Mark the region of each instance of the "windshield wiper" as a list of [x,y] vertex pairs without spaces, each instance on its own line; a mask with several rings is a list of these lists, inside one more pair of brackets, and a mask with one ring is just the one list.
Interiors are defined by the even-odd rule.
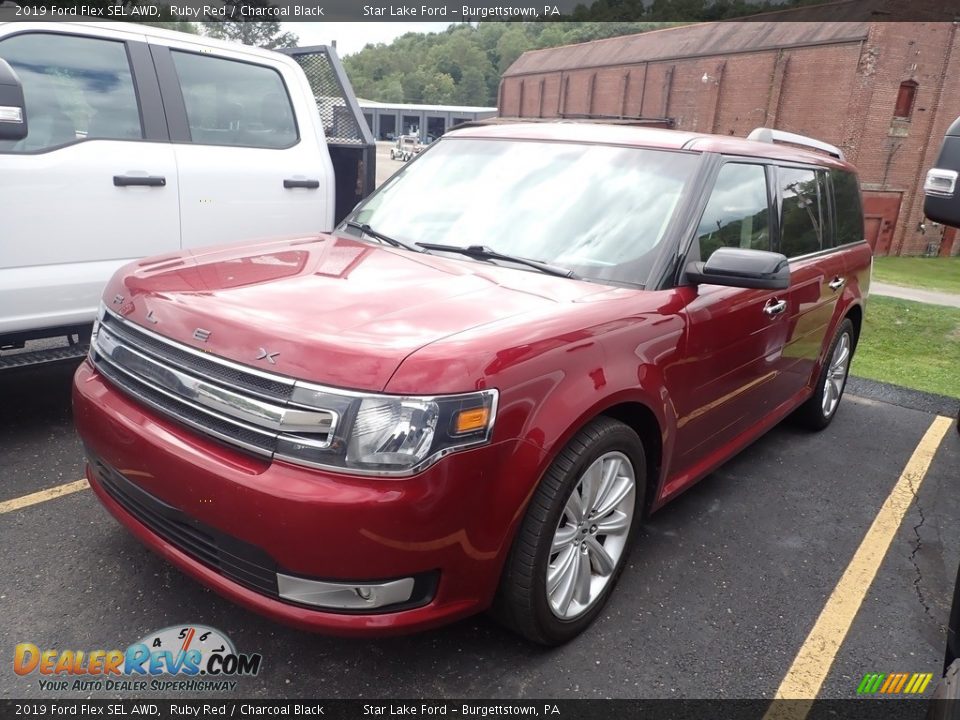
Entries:
[[536,260],[500,253],[486,246],[472,245],[464,247],[452,245],[429,243],[416,243],[419,247],[429,250],[461,254],[473,258],[517,263],[540,271],[544,273],[567,278],[578,279],[578,277],[572,270]]
[[348,219],[344,224],[348,227],[358,230],[363,234],[374,238],[394,247],[401,248],[415,252],[422,253],[427,251],[422,246],[414,245],[401,241],[374,230],[367,224],[362,224]]

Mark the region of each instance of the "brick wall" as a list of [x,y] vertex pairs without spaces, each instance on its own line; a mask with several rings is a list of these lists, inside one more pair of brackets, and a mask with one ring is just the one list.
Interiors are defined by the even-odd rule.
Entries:
[[[914,255],[936,250],[943,230],[927,224],[926,232],[921,232],[923,198],[922,185],[926,172],[935,162],[944,133],[949,125],[960,113],[960,97],[952,89],[960,79],[960,53],[956,52],[957,34],[953,25],[946,23],[877,23],[872,26],[867,45],[875,51],[876,61],[870,69],[870,80],[873,90],[870,101],[865,107],[865,121],[856,160],[861,165],[865,183],[875,183],[884,189],[903,192],[903,202],[890,254]],[[911,79],[919,84],[910,121],[894,120],[893,111],[900,84]]]
[[[922,185],[926,170],[934,164],[945,130],[960,113],[960,93],[950,90],[960,82],[960,35],[952,23],[872,23],[866,41],[779,49],[520,76],[505,76],[501,89],[500,115],[530,117],[586,114],[619,116],[672,117],[679,129],[743,136],[756,126],[768,126],[813,136],[841,146],[859,169],[864,190],[879,196],[903,198],[896,225],[888,239],[890,254],[914,255],[937,251],[943,229],[928,223],[922,232]],[[900,84],[909,79],[918,84],[913,113],[907,122],[892,118]]]

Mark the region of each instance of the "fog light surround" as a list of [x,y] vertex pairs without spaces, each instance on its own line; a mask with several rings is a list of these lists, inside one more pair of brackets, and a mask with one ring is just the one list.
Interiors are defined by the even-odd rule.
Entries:
[[280,597],[290,601],[333,610],[363,611],[405,603],[412,599],[416,580],[411,577],[376,583],[343,583],[313,580],[277,573],[278,589]]

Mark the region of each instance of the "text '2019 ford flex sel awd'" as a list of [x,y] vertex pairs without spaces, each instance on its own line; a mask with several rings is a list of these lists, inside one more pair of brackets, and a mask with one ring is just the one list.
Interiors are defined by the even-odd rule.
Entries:
[[862,323],[871,270],[856,174],[836,147],[760,128],[747,140],[621,125],[516,123],[468,127],[448,134],[369,197],[332,234],[180,253],[128,264],[108,284],[89,359],[75,374],[75,419],[88,452],[88,479],[102,503],[136,536],[188,574],[251,610],[300,627],[342,634],[391,633],[427,628],[491,608],[504,623],[532,640],[551,645],[571,639],[595,618],[613,587],[644,514],[659,508],[793,412],[811,428],[824,428],[835,415]]

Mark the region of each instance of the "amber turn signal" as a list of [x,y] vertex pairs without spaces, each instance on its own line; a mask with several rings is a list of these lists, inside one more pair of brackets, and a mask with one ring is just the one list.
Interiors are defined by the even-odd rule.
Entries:
[[486,428],[490,417],[490,408],[482,407],[473,409],[460,411],[457,415],[454,425],[456,434],[462,434],[484,429]]

